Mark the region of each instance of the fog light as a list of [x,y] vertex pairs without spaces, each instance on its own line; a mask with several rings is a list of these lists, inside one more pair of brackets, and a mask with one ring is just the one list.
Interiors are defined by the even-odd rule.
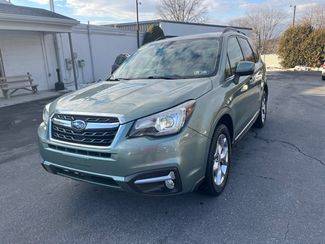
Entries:
[[171,190],[175,188],[175,184],[173,180],[170,179],[165,181],[165,186],[169,189]]

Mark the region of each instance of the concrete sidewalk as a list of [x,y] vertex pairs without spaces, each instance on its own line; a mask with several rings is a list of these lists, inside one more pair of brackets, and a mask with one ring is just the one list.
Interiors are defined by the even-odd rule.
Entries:
[[64,90],[60,91],[41,91],[36,94],[23,94],[14,96],[8,99],[4,98],[5,97],[0,97],[0,108],[4,107],[11,106],[28,102],[46,99],[50,99],[53,98],[58,97],[71,91],[69,90]]

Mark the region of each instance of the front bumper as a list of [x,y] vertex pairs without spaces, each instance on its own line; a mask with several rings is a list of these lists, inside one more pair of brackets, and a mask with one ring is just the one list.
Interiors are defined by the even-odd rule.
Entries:
[[42,164],[45,169],[49,172],[79,180],[138,193],[149,194],[175,194],[193,191],[198,183],[201,181],[205,174],[205,166],[208,144],[208,138],[187,127],[180,133],[173,136],[157,138],[137,138],[127,139],[126,134],[133,123],[128,123],[123,126],[123,130],[118,134],[116,139],[113,144],[109,147],[102,149],[91,148],[79,145],[69,145],[62,143],[51,141],[48,137],[47,127],[43,124],[40,125],[38,132],[41,156],[44,160]]

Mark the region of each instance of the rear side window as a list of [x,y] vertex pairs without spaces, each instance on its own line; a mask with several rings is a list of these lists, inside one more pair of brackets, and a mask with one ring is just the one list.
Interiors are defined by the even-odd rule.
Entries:
[[240,38],[238,38],[243,51],[244,57],[246,61],[256,62],[255,56],[253,51],[249,43],[246,39]]
[[230,63],[230,68],[231,66],[232,73],[234,73],[237,65],[239,61],[244,61],[244,58],[240,47],[236,37],[230,37],[228,41],[228,46],[227,50]]

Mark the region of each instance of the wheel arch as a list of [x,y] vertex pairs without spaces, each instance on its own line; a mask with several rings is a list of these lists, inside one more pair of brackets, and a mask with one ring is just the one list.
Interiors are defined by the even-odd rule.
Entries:
[[230,135],[232,143],[234,139],[234,130],[233,121],[229,113],[227,113],[223,114],[219,119],[218,122],[215,127],[215,130],[220,124],[224,124],[228,128]]

